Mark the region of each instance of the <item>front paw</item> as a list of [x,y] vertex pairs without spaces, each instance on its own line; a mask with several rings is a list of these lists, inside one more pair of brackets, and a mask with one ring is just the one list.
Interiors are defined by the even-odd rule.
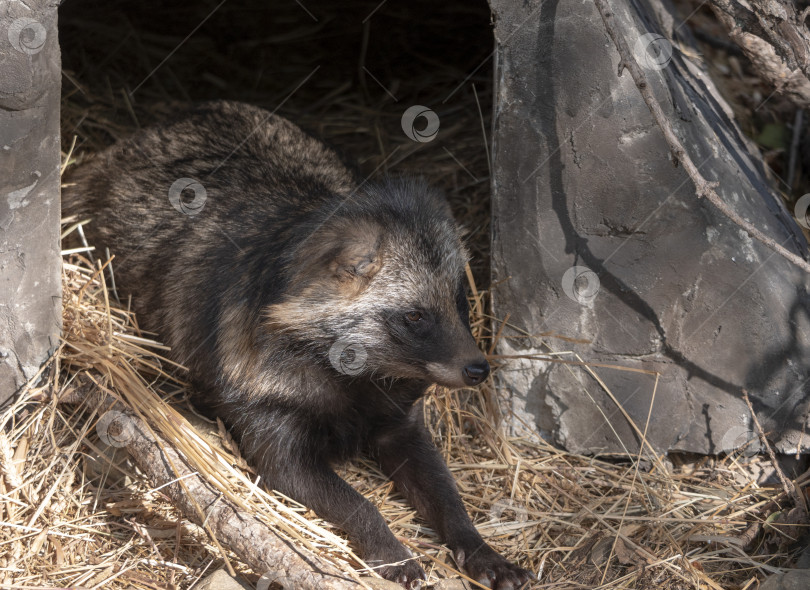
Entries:
[[412,554],[397,542],[390,545],[385,550],[382,543],[375,547],[376,551],[364,551],[365,560],[382,578],[401,585],[408,590],[420,590],[426,579],[426,574]]
[[478,548],[469,551],[459,550],[455,553],[455,559],[459,566],[463,567],[470,577],[494,590],[516,590],[528,588],[527,583],[536,578],[532,573],[510,562],[485,544]]
[[406,561],[380,567],[376,569],[380,576],[388,580],[399,584],[409,590],[417,590],[421,589],[426,579],[426,574],[419,564],[412,558]]

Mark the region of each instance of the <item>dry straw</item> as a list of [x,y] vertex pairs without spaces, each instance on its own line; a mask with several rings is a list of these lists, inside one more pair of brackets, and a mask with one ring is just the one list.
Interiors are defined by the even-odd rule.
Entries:
[[[2,587],[189,588],[207,571],[227,563],[254,582],[260,572],[251,572],[208,532],[182,518],[158,489],[153,489],[125,453],[99,435],[99,391],[120,401],[117,409],[130,409],[176,448],[225,498],[255,515],[298,546],[305,546],[352,577],[364,567],[337,531],[293,503],[258,486],[222,429],[193,417],[187,405],[183,371],[165,358],[166,351],[150,335],[139,332],[134,314],[110,304],[104,274],[81,254],[73,253],[64,262],[64,342],[47,367],[41,385],[28,387],[2,418],[0,449],[2,525],[0,529],[0,581]],[[493,546],[542,575],[537,587],[662,588],[751,588],[753,581],[785,564],[790,556],[778,550],[798,531],[766,524],[791,503],[780,488],[759,488],[739,460],[703,460],[678,469],[648,454],[620,463],[563,453],[537,438],[508,436],[498,424],[496,393],[488,383],[480,392],[435,390],[424,405],[427,421],[455,476],[464,499],[481,532]],[[374,465],[358,460],[341,473],[377,505],[398,536],[422,558],[432,581],[458,575],[447,551],[398,495]],[[473,309],[485,309],[486,292],[474,289]],[[490,336],[483,321],[475,321],[482,342]]]

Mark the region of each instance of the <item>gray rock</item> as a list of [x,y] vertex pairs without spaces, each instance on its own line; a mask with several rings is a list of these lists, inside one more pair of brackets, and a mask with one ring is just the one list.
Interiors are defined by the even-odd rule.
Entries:
[[0,2],[0,110],[0,256],[0,407],[37,372],[41,365],[58,344],[61,321],[60,203],[59,193],[60,145],[59,126],[61,73],[57,29],[57,3],[35,0],[31,2]]
[[[646,438],[659,451],[678,450],[713,454],[745,446],[750,453],[760,450],[740,390],[747,387],[765,431],[773,434],[776,451],[789,454],[810,446],[810,437],[801,438],[807,420],[810,368],[810,282],[806,274],[751,238],[695,193],[693,183],[680,167],[673,166],[667,145],[628,73],[616,77],[619,57],[593,4],[576,0],[490,0],[496,19],[496,73],[493,190],[493,299],[495,314],[520,330],[505,330],[498,351],[504,356],[573,351],[560,357],[661,373],[656,389],[654,375],[593,366],[592,373],[581,367],[523,358],[509,361],[499,374],[514,412],[553,441],[574,452],[636,452],[655,395]],[[660,0],[631,2],[610,2],[630,47],[650,41],[646,34],[662,34],[660,60],[643,63],[651,87],[696,165],[707,179],[719,181],[718,194],[740,214],[785,247],[806,256],[808,246],[797,225],[766,182],[762,162],[741,133],[705,71],[677,50],[691,43],[688,30]]]
[[806,569],[791,570],[782,574],[774,575],[766,579],[760,587],[760,590],[807,590],[810,586],[810,570]]

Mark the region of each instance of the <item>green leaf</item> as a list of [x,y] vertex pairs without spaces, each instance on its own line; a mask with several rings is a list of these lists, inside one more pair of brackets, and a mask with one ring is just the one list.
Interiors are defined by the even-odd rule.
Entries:
[[761,146],[772,149],[787,149],[789,141],[789,132],[785,125],[781,123],[770,123],[765,125],[762,131],[756,140]]

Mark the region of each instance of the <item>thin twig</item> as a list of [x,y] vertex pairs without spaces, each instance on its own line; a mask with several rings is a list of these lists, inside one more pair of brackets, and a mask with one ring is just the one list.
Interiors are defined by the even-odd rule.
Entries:
[[785,492],[793,501],[796,507],[806,516],[807,514],[807,508],[803,499],[792,480],[785,475],[768,441],[751,403],[747,390],[743,389],[743,399],[748,407],[750,413],[759,438],[762,445],[766,450],[773,466],[780,480],[782,486]]

